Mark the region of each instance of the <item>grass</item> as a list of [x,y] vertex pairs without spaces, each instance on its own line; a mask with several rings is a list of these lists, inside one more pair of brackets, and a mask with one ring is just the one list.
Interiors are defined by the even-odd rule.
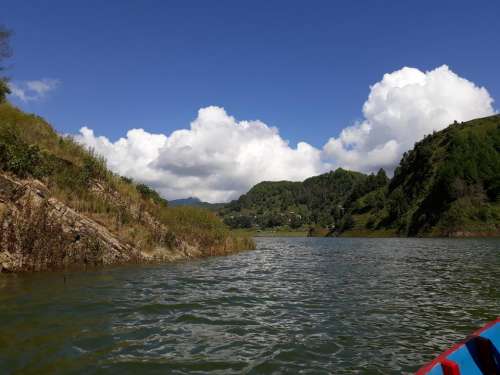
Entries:
[[48,123],[38,116],[25,113],[8,103],[1,103],[0,108],[0,171],[13,174],[21,178],[38,178],[48,187],[51,195],[77,211],[90,217],[105,226],[122,240],[143,250],[150,250],[159,247],[173,248],[179,239],[199,248],[206,255],[254,246],[247,235],[240,238],[235,237],[216,215],[204,209],[192,207],[168,207],[168,202],[160,197],[154,190],[113,173],[107,169],[105,160],[98,155],[76,143],[72,138],[60,136]]

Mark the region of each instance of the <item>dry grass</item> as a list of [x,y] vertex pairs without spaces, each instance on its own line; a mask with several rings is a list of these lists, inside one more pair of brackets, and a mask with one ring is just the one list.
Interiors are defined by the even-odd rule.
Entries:
[[[7,103],[0,104],[0,146],[4,145],[4,155],[0,154],[0,169],[5,158],[4,169],[10,167],[10,172],[16,174],[23,173],[22,177],[35,177],[41,179],[49,188],[50,194],[78,212],[90,217],[106,227],[124,241],[143,250],[149,250],[159,246],[172,248],[177,240],[183,240],[209,253],[216,251],[228,251],[231,245],[235,250],[246,247],[253,248],[253,242],[247,238],[237,239],[232,237],[229,231],[217,216],[207,210],[191,207],[168,207],[168,203],[159,197],[157,193],[142,185],[138,185],[109,171],[106,167],[105,161],[91,150],[87,150],[70,138],[59,136],[48,123],[38,116],[27,114]],[[20,160],[17,164],[8,158],[14,157]],[[18,167],[20,163],[25,163],[25,167]]]

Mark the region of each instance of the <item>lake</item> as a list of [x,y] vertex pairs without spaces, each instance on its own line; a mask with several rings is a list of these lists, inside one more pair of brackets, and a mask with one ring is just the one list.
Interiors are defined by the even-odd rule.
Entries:
[[131,266],[80,272],[50,273],[23,275],[0,275],[0,372],[44,373],[177,374],[409,374],[479,326],[500,315],[500,239],[372,239],[322,238],[257,238],[257,250],[224,257],[219,257],[154,266]]

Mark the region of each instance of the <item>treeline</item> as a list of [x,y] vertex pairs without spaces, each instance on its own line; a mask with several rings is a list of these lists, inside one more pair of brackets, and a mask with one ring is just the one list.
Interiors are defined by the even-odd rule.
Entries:
[[11,49],[9,44],[9,40],[11,33],[8,29],[1,25],[0,26],[0,103],[5,100],[6,96],[11,92],[8,85],[8,79],[3,74],[5,67],[1,64],[4,60],[11,56]]
[[313,233],[364,235],[380,233],[405,236],[436,235],[498,234],[500,229],[500,120],[499,115],[463,123],[454,123],[444,130],[427,136],[415,145],[414,149],[405,153],[392,179],[388,179],[384,171],[369,175],[340,169],[299,182],[264,182],[257,185],[239,199],[228,204],[220,212],[227,224],[234,228],[247,228],[266,229],[280,227],[291,229],[309,230]]

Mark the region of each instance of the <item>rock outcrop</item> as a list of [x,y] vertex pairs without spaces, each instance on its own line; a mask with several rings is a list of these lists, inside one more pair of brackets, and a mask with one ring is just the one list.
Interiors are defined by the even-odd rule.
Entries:
[[[0,174],[0,272],[38,271],[74,267],[166,261],[197,257],[204,255],[197,247],[176,239],[170,247],[157,247],[151,251],[145,252],[120,240],[118,236],[94,220],[74,210],[60,201],[52,197],[44,184],[35,179],[21,180],[6,174]],[[163,227],[162,231],[168,234],[168,229]],[[147,221],[153,218],[146,216]]]

